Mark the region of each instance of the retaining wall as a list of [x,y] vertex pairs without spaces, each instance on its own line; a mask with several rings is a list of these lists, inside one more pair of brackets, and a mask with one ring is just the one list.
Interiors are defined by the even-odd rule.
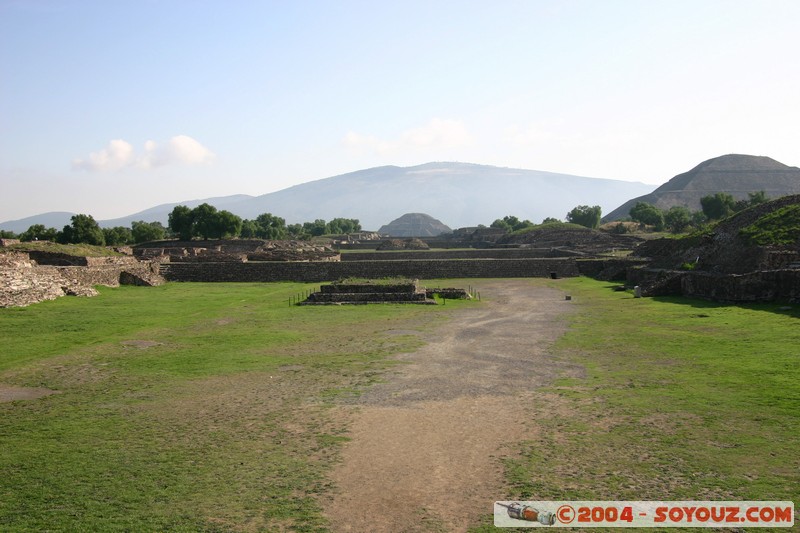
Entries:
[[64,279],[72,284],[90,287],[97,285],[115,287],[120,285],[120,276],[125,272],[136,277],[144,278],[144,280],[153,279],[153,284],[159,284],[158,280],[153,277],[157,272],[157,266],[146,262],[142,262],[134,261],[134,263],[125,265],[103,265],[84,267],[69,266],[65,267],[54,267]]
[[572,277],[580,275],[575,260],[567,258],[551,259],[487,259],[378,261],[255,263],[165,263],[161,265],[161,274],[169,281],[224,282],[263,282],[286,281],[308,282],[331,281],[350,277],[375,279],[400,276],[410,278],[428,279],[441,278],[498,278],[521,277],[549,277],[553,272],[559,277]]
[[566,254],[560,250],[549,248],[512,248],[508,249],[482,249],[460,250],[412,251],[391,251],[370,253],[360,252],[349,252],[341,254],[341,261],[370,261],[430,259],[512,259],[535,258],[563,258]]
[[706,298],[720,301],[741,302],[786,301],[800,303],[800,270],[771,270],[738,275],[716,275],[699,272],[686,273],[681,278],[681,291],[683,295],[688,296]]
[[628,285],[641,285],[648,296],[665,295],[678,295],[701,298],[725,302],[751,302],[784,301],[800,303],[800,269],[791,269],[760,271],[743,274],[716,274],[699,271],[680,271],[660,269],[639,269],[635,268],[628,271]]
[[24,306],[46,300],[54,299],[66,295],[92,296],[98,293],[93,287],[97,285],[117,286],[121,283],[139,285],[156,285],[165,281],[156,273],[157,267],[150,263],[140,263],[125,265],[107,265],[83,267],[77,266],[34,266],[30,260],[26,262],[21,260],[14,263],[8,262],[0,265],[0,307]]
[[649,262],[640,258],[626,258],[606,258],[578,259],[577,263],[580,274],[589,277],[601,280],[626,280],[628,270],[632,267],[645,265]]

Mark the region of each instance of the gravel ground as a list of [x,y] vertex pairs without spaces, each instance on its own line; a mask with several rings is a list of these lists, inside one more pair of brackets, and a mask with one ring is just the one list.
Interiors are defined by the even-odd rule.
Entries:
[[558,409],[557,399],[534,391],[561,376],[583,377],[584,369],[559,362],[548,351],[565,329],[563,316],[573,306],[560,291],[517,279],[493,281],[479,288],[484,299],[481,305],[456,311],[450,321],[425,336],[427,344],[415,353],[397,356],[406,363],[355,400],[338,408],[351,421],[350,442],[343,448],[342,461],[331,476],[339,491],[324,507],[334,531],[464,531],[482,515],[490,514],[494,500],[503,499],[503,473],[499,457],[513,453],[513,445],[534,435],[538,428],[525,420],[525,410],[535,400],[553,402],[552,409]]

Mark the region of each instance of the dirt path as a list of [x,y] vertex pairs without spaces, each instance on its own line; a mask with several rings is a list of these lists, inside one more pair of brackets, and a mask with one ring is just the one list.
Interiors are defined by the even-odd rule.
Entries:
[[571,308],[560,291],[531,285],[523,280],[503,280],[480,286],[484,305],[458,311],[447,325],[425,339],[429,341],[420,351],[400,357],[411,364],[404,365],[384,383],[374,386],[353,405],[340,407],[353,419],[349,442],[344,448],[341,463],[331,475],[339,490],[325,510],[334,531],[375,532],[464,531],[482,515],[491,514],[493,501],[504,498],[500,456],[511,454],[513,444],[535,435],[536,425],[526,421],[525,408],[530,405],[532,390],[560,376],[582,376],[582,369],[559,363],[548,356],[548,349],[565,329],[561,315]]

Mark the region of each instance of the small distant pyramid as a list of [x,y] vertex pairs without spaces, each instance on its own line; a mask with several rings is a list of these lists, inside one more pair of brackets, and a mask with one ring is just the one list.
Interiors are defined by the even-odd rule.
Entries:
[[378,233],[395,237],[434,237],[446,233],[451,233],[452,229],[447,226],[440,221],[426,214],[420,213],[408,213],[379,228]]

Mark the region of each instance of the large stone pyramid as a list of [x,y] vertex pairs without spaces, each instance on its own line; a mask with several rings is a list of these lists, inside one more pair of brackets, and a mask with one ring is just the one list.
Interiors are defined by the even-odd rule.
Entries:
[[684,206],[693,211],[701,210],[700,198],[720,192],[730,194],[736,199],[746,199],[749,193],[764,191],[769,199],[773,199],[788,195],[800,194],[800,168],[787,166],[768,157],[734,154],[730,154],[705,161],[689,171],[674,177],[651,193],[628,201],[605,216],[603,221],[612,221],[628,216],[630,209],[638,202],[646,202],[665,210],[675,206]]

